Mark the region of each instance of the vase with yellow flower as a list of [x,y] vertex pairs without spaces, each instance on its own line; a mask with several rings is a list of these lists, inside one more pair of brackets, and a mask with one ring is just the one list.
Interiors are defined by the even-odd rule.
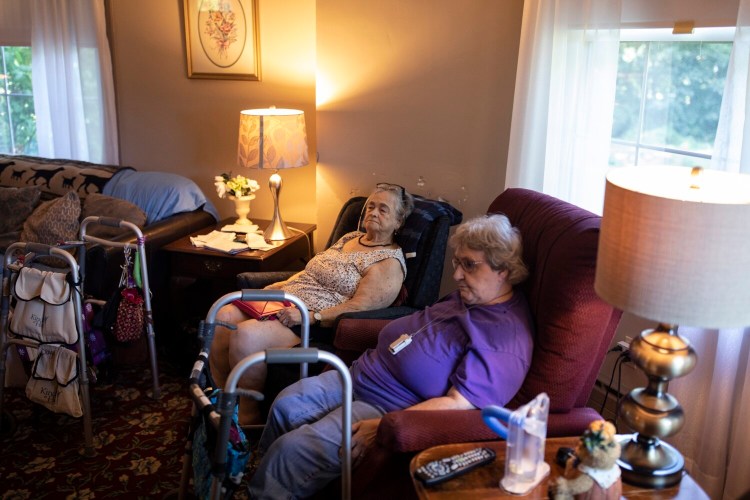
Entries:
[[256,197],[253,193],[261,187],[255,180],[239,175],[232,177],[231,174],[223,173],[214,179],[217,192],[220,198],[228,198],[234,202],[236,211],[238,218],[235,223],[239,225],[251,225],[252,223],[247,217],[250,211],[250,202]]

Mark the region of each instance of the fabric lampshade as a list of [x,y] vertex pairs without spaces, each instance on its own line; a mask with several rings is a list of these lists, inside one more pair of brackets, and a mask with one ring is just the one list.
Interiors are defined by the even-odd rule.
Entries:
[[299,110],[275,108],[241,110],[238,146],[238,164],[243,167],[267,169],[279,169],[301,167],[309,164],[304,112]]
[[750,326],[750,176],[682,167],[615,167],[607,177],[594,289],[601,298],[620,309],[657,322],[709,328]]

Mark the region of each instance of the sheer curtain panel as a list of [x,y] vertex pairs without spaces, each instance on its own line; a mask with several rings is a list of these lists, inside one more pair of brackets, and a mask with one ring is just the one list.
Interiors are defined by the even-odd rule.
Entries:
[[573,203],[600,214],[602,208],[613,115],[619,44],[619,29],[622,9],[620,0],[526,0],[524,6],[506,180],[506,187],[523,187],[540,191]]
[[[681,328],[681,334],[690,340],[699,355],[698,364],[692,373],[672,383],[670,389],[686,410],[686,426],[670,441],[684,454],[689,471],[712,498],[728,500],[747,497],[750,493],[750,435],[747,431],[747,423],[750,419],[750,328],[711,330],[692,328]],[[750,0],[741,0],[738,7],[737,22],[712,158],[712,168],[724,171],[750,173],[750,100],[748,96],[750,92]]]
[[76,159],[96,162],[116,164],[119,156],[114,91],[110,52],[107,36],[103,0],[30,0],[31,21],[32,72],[34,101],[37,118],[37,136],[40,156]]

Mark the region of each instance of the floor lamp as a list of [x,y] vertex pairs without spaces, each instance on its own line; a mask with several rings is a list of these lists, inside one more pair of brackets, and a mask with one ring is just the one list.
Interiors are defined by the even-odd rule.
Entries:
[[309,164],[304,111],[271,107],[266,109],[241,110],[238,145],[238,164],[244,167],[266,169],[273,169],[274,173],[269,177],[269,186],[274,202],[274,211],[272,221],[264,232],[265,239],[271,241],[286,240],[294,234],[289,230],[281,217],[279,205],[279,197],[283,182],[277,170],[304,166]]
[[618,412],[627,425],[637,433],[623,442],[619,464],[625,481],[639,486],[662,488],[678,484],[682,475],[684,460],[680,453],[662,439],[678,432],[685,422],[685,412],[676,399],[667,392],[669,380],[689,374],[698,360],[689,342],[677,333],[677,324],[709,328],[750,326],[750,195],[750,176],[688,167],[614,167],[607,176],[595,280],[597,295],[620,309],[657,322],[657,328],[643,331],[630,345],[630,357],[648,378],[647,387],[634,389],[624,399]]

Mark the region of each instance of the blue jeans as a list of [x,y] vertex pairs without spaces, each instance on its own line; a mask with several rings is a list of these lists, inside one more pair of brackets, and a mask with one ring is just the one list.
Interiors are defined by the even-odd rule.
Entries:
[[[260,441],[260,451],[262,459],[249,485],[250,498],[264,499],[293,499],[311,496],[341,474],[341,461],[339,454],[342,441],[342,381],[337,371],[332,370],[315,377],[305,378],[286,388],[276,398],[269,412],[268,420]],[[385,413],[382,409],[362,401],[354,400],[352,406],[352,423],[362,420],[382,417]]]

